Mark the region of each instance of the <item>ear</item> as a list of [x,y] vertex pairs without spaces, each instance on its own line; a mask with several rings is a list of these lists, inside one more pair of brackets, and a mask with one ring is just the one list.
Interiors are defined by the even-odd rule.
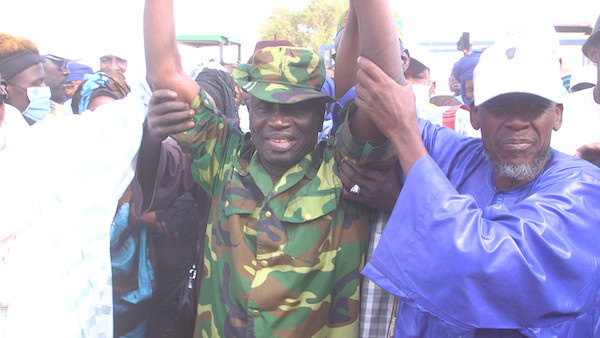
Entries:
[[554,131],[558,131],[560,128],[562,124],[563,106],[563,104],[556,104],[555,111],[555,116],[554,120],[553,129]]
[[470,121],[472,126],[475,130],[479,130],[480,128],[479,116],[479,112],[477,107],[473,105],[471,105],[470,110]]
[[403,73],[408,69],[410,62],[410,57],[409,53],[407,49],[403,49],[401,53],[401,57]]

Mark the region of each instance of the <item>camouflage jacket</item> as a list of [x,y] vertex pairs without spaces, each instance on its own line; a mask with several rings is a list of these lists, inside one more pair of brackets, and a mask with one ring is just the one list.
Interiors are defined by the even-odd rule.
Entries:
[[395,154],[390,144],[375,148],[351,138],[347,127],[340,135],[338,140],[330,139],[322,142],[274,184],[266,170],[261,166],[251,140],[212,112],[212,105],[202,90],[191,106],[197,111],[195,117],[196,127],[190,131],[173,136],[183,148],[191,151],[194,157],[192,171],[195,179],[213,198],[205,239],[203,279],[201,285],[195,331],[195,337],[258,337],[281,336],[353,337],[358,335],[360,269],[364,266],[368,235],[368,212],[364,207],[341,199],[341,184],[336,160],[344,156],[368,163],[388,164],[394,162]]

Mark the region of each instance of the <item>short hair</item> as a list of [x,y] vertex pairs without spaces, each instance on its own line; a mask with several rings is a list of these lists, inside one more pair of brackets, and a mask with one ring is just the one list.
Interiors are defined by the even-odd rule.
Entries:
[[405,78],[420,78],[419,75],[426,71],[429,71],[429,68],[427,67],[422,63],[416,59],[412,57],[411,56],[409,65],[405,72],[404,71]]
[[36,45],[31,41],[22,37],[4,33],[0,33],[0,59],[8,57],[19,52],[26,51],[31,51],[39,54],[39,51]]
[[0,33],[0,71],[5,79],[10,79],[12,78],[24,70],[34,65],[46,61],[43,57],[39,55],[39,51],[36,45],[31,41],[22,37],[4,33]]

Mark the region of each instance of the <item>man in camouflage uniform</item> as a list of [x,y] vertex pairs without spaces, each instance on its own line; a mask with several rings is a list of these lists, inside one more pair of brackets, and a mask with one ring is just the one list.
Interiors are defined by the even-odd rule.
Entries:
[[[326,76],[322,58],[308,49],[292,47],[270,47],[257,51],[251,64],[240,65],[234,72],[235,81],[251,95],[250,112],[251,133],[244,136],[215,113],[212,98],[182,71],[172,29],[172,0],[147,0],[145,14],[146,55],[149,81],[152,88],[170,88],[155,91],[153,102],[162,104],[152,106],[148,116],[159,116],[181,146],[193,154],[192,172],[195,180],[213,199],[205,238],[203,278],[199,298],[195,335],[216,337],[261,336],[358,336],[360,270],[364,264],[368,235],[368,213],[364,207],[340,198],[343,186],[338,174],[338,164],[347,159],[364,165],[383,166],[392,165],[395,152],[357,106],[348,104],[345,124],[337,136],[317,145],[317,135],[322,125],[326,103],[334,99],[319,92]],[[155,165],[146,161],[143,141],[138,164],[138,173]],[[145,198],[152,195],[155,182],[142,182]],[[372,8],[390,8],[386,1],[372,1]],[[391,59],[399,60],[399,49],[384,54]],[[153,126],[147,122],[145,132],[152,133]],[[389,31],[380,33],[393,36],[393,22]]]

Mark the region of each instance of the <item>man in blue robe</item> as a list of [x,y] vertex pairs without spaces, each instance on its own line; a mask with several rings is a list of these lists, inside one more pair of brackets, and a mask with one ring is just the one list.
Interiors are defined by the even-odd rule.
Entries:
[[600,227],[600,170],[588,162],[556,151],[549,147],[552,131],[560,128],[563,113],[559,61],[552,49],[539,41],[515,37],[497,43],[483,53],[474,73],[474,108],[471,112],[471,123],[475,129],[481,129],[482,139],[465,137],[416,117],[414,99],[410,84],[401,87],[390,79],[374,64],[364,57],[358,59],[359,66],[356,105],[368,108],[369,115],[397,149],[403,187],[374,255],[363,271],[364,275],[397,297],[393,334],[397,337],[472,337],[476,336],[583,337],[600,337]]

